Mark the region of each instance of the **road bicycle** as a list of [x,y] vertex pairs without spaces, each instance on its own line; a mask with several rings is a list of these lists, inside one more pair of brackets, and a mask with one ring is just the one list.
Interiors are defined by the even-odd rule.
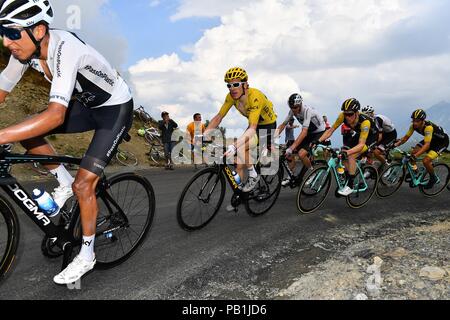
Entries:
[[144,132],[143,136],[147,145],[162,145],[161,135],[157,129],[153,127],[144,127]]
[[391,196],[399,190],[404,181],[408,180],[410,188],[416,188],[418,187],[421,193],[428,197],[433,197],[439,195],[444,190],[448,183],[450,178],[450,170],[448,165],[437,160],[433,164],[434,170],[438,180],[431,189],[424,188],[428,183],[430,177],[424,166],[418,166],[411,163],[412,155],[409,153],[397,148],[393,149],[402,156],[401,162],[395,162],[384,168],[380,174],[380,179],[377,188],[377,195],[381,198],[386,198]]
[[140,119],[144,124],[149,124],[152,122],[156,122],[156,120],[147,112],[145,110],[142,105],[141,106],[134,110],[134,115]]
[[116,160],[121,164],[125,166],[137,166],[138,162],[138,160],[135,154],[129,151],[123,150],[119,148],[118,148],[115,156]]
[[[95,249],[97,262],[95,269],[109,269],[122,263],[132,256],[145,239],[152,225],[155,209],[155,197],[152,185],[146,178],[133,173],[123,173],[108,178],[103,175],[97,185],[96,192],[99,210],[97,219]],[[15,202],[25,213],[45,234],[41,247],[42,253],[49,258],[63,257],[62,270],[66,268],[74,251],[80,249],[82,237],[79,205],[76,199],[69,199],[56,218],[51,219],[44,214],[25,188],[9,173],[11,165],[37,162],[43,164],[68,163],[79,166],[82,160],[78,158],[55,156],[11,154],[0,147],[0,186],[9,198]],[[15,259],[20,237],[20,230],[18,217],[12,205],[4,195],[0,195],[0,282],[11,268]]]
[[[337,187],[335,193],[336,197],[343,197],[337,192],[346,186],[348,181],[343,163],[346,153],[340,151],[324,145],[318,145],[331,154],[330,159],[326,165],[320,165],[310,171],[305,175],[297,195],[297,207],[300,213],[307,214],[316,211],[324,202],[330,190],[332,177],[334,177]],[[361,160],[357,160],[357,174],[354,180],[354,185],[353,192],[345,198],[348,205],[352,208],[361,208],[371,199],[376,190],[378,179],[378,172],[374,166],[366,164],[362,164]]]
[[[236,209],[240,204],[244,204],[246,210],[249,215],[254,217],[262,215],[270,210],[277,200],[281,188],[282,170],[278,170],[272,175],[261,175],[260,180],[256,187],[250,192],[246,193],[242,191],[233,176],[233,168],[227,164],[224,156],[220,161],[216,162],[211,166],[201,170],[190,179],[184,188],[180,196],[177,206],[177,221],[181,228],[188,231],[198,230],[204,227],[211,222],[218,212],[223,202],[226,190],[226,181],[229,184],[233,192],[231,203]],[[255,166],[259,175],[261,172],[261,166],[259,163]],[[220,146],[215,146],[215,149],[220,149]]]

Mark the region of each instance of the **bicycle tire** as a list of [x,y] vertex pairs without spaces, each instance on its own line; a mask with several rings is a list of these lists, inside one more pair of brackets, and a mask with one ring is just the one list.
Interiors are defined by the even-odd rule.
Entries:
[[[376,192],[377,196],[381,199],[390,197],[396,193],[400,188],[403,183],[405,178],[406,170],[404,166],[400,163],[394,163],[385,167],[381,172],[379,176],[379,181],[377,185]],[[393,184],[393,188],[388,191],[385,190],[384,187],[390,185],[388,184]],[[400,176],[397,175],[398,172],[402,172]],[[397,183],[392,183],[395,182]]]
[[162,160],[166,158],[161,156],[161,152],[155,148],[152,148],[149,152],[150,158],[155,164],[160,164],[158,163]]
[[[326,199],[330,189],[331,185],[331,171],[327,173],[329,167],[324,165],[320,165],[305,175],[303,180],[298,190],[297,197],[297,206],[299,213],[304,214],[309,214],[315,212],[323,203]],[[321,198],[319,198],[318,202],[310,207],[306,206],[305,202],[318,194],[316,189],[320,186],[325,192]],[[307,189],[312,187],[313,193],[305,191]]]
[[[107,202],[112,207],[109,201],[102,198],[101,195],[97,194],[97,199],[99,210],[97,217],[97,224],[96,237],[94,247],[97,262],[94,268],[104,270],[112,268],[121,264],[131,257],[142,244],[151,229],[155,211],[155,196],[153,188],[150,182],[144,177],[131,173],[124,173],[113,176],[107,180],[106,184],[108,189],[106,190],[121,208],[127,207],[125,214],[129,222],[130,215],[128,211],[130,210],[133,203],[125,205],[126,197],[133,197],[139,194],[143,195],[143,200],[138,200],[139,212],[144,212],[139,216],[144,216],[145,221],[143,225],[142,230],[138,233],[133,231],[137,236],[135,241],[131,242],[128,233],[126,242],[132,243],[131,248],[121,255],[109,260],[105,258],[110,256],[102,253],[102,246],[119,244],[111,250],[117,252],[120,246],[123,252],[123,243],[118,232],[122,230],[127,231],[132,224],[128,223],[126,228],[114,226],[114,223],[118,223],[121,218],[115,208],[114,214],[116,215],[112,217],[108,208],[105,204]],[[76,211],[77,218],[75,223],[71,224],[70,230],[81,244],[81,231],[79,211]],[[136,182],[140,187],[140,193],[137,191],[137,187],[131,187],[132,191],[130,189],[130,182]],[[98,231],[106,224],[109,229],[102,231]],[[123,182],[128,184],[123,187],[117,185]],[[136,208],[135,204],[132,209]],[[109,232],[106,231],[113,230]]]
[[[274,175],[261,175],[260,180],[254,190],[250,194],[248,198],[246,198],[244,202],[246,211],[250,216],[255,217],[260,216],[268,212],[275,204],[281,190],[281,183],[283,179],[284,174],[283,167],[279,165],[279,168]],[[255,203],[265,203],[272,198],[269,203],[268,201],[268,205],[261,210],[257,210],[253,205]],[[270,186],[272,185],[276,186],[272,193],[270,191]],[[253,194],[256,189],[260,193]],[[260,172],[259,168],[256,169]]]
[[144,136],[145,139],[148,144],[153,145],[162,145],[162,141],[161,138],[155,135],[152,135],[147,132],[146,132]]
[[11,268],[15,260],[17,250],[20,238],[20,228],[18,218],[13,208],[4,196],[0,195],[0,214],[4,222],[0,220],[0,283],[7,276],[8,272]]
[[138,162],[138,160],[134,153],[130,152],[131,151],[118,150],[115,155],[118,162],[125,166],[137,166]]
[[[218,212],[223,202],[226,189],[225,179],[221,171],[220,173],[217,167],[209,167],[200,171],[191,178],[184,188],[177,203],[177,220],[180,227],[187,231],[193,231],[201,229],[211,222]],[[199,196],[202,196],[202,193],[190,191],[191,187],[204,175],[208,175],[206,181],[201,182],[199,191],[206,190],[212,194],[218,186],[221,188],[217,204],[215,206],[209,215],[204,221],[202,218],[202,208],[196,213],[200,213],[200,223],[191,223],[191,221],[187,219],[186,209],[184,209],[183,204],[188,193],[189,192],[194,195],[198,194],[197,198],[198,203],[202,202],[206,204],[203,200],[198,199]]]
[[[366,165],[362,168],[363,174],[369,173],[369,177],[364,179],[368,185],[370,182],[374,182],[372,190],[368,194],[367,191],[353,193],[346,197],[346,201],[349,206],[354,209],[358,209],[366,205],[372,198],[376,191],[379,180],[378,172],[376,168],[372,165]],[[361,172],[355,177],[355,186],[359,184],[358,182],[361,178]],[[356,201],[362,197],[360,197],[361,194],[367,196],[361,201]]]
[[[439,163],[433,166],[436,174],[437,168],[438,168],[442,167],[446,172],[447,173],[447,177],[439,177],[444,181],[440,183],[440,187],[436,189],[424,189],[424,185],[420,185],[419,188],[420,192],[424,194],[427,197],[433,197],[437,196],[444,191],[449,181],[450,177],[450,169],[448,165],[443,163]],[[428,172],[427,175],[429,175]],[[433,190],[435,191],[430,191]]]

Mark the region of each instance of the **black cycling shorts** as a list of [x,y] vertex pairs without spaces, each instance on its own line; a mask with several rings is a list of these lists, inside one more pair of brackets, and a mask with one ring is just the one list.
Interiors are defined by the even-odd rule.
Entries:
[[46,135],[57,134],[61,134],[80,133],[94,130],[95,132],[91,142],[85,154],[82,159],[80,167],[97,175],[101,176],[105,168],[109,163],[116,152],[119,144],[121,143],[124,136],[128,132],[131,127],[133,119],[133,99],[124,104],[91,109],[76,100],[72,100],[69,104],[64,123],[59,127],[51,131]]
[[[447,134],[444,139],[437,139],[433,138],[431,141],[429,150],[427,151],[433,151],[439,154],[441,153],[448,148],[449,144],[449,138]],[[418,145],[418,146],[423,147],[425,143],[423,139]]]
[[384,151],[388,145],[397,139],[397,132],[395,129],[391,132],[387,133],[383,133],[382,140],[379,142],[377,147],[382,150]]

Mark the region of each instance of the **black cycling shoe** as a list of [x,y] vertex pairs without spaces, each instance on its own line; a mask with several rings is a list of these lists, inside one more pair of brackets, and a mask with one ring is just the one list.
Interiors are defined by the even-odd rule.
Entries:
[[429,180],[427,184],[422,188],[426,190],[432,189],[438,180],[436,176],[435,175],[431,175]]

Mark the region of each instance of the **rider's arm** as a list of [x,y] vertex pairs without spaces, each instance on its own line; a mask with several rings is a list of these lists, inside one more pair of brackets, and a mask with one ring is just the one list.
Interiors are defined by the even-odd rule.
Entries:
[[328,140],[333,134],[344,122],[344,113],[340,113],[339,117],[337,119],[331,128],[325,132],[319,140],[319,142],[322,142]]
[[371,124],[369,120],[364,120],[361,124],[360,136],[358,145],[351,149],[347,151],[347,155],[349,155],[358,154],[362,152],[366,144],[366,141],[368,137],[370,130]]
[[7,96],[10,93],[6,91],[0,89],[0,103],[6,102],[5,101],[5,100]]
[[204,132],[204,135],[207,136],[215,129],[219,126],[223,119],[223,118],[220,113],[218,114],[212,118]]
[[207,136],[211,133],[211,131],[217,128],[220,124],[231,108],[234,104],[235,103],[231,96],[231,94],[228,94],[226,98],[224,103],[216,116],[212,118],[208,125],[208,126],[205,130],[204,135]]
[[293,119],[293,113],[294,112],[290,111],[287,116],[283,123],[276,129],[274,137],[275,139],[278,138],[288,125],[289,121]]
[[413,125],[411,125],[409,130],[404,137],[400,139],[401,140],[394,145],[397,147],[399,146],[402,145],[407,142],[412,135],[413,135],[414,131]]
[[430,149],[433,133],[434,129],[433,126],[427,126],[424,131],[424,144],[418,151],[413,154],[416,158],[420,156],[426,152]]
[[65,116],[67,108],[63,105],[51,102],[45,111],[20,123],[1,130],[0,131],[0,144],[4,144],[8,143],[17,142],[44,135],[45,134],[58,127],[64,123]]

